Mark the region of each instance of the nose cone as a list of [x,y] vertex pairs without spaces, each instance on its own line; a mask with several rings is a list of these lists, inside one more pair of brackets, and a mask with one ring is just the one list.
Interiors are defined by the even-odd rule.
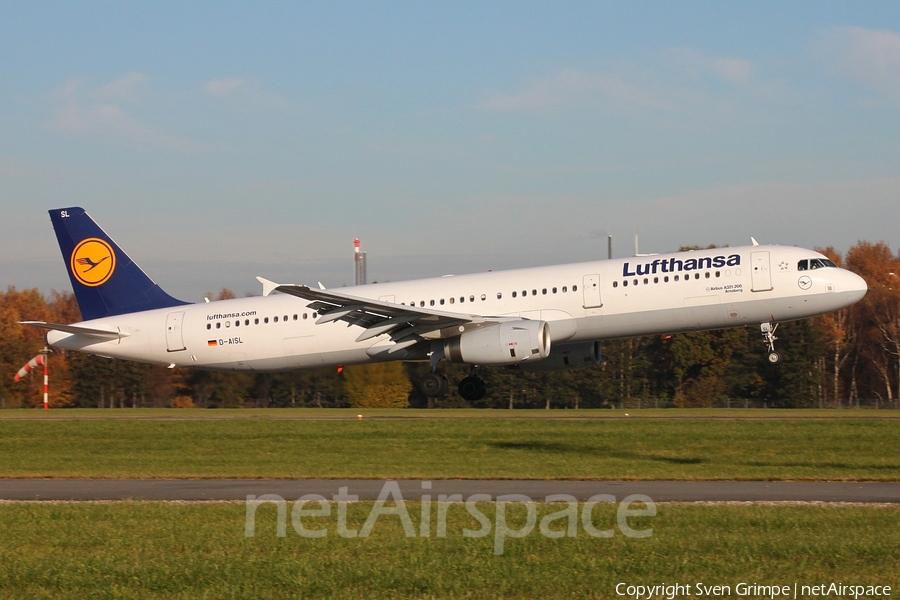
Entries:
[[847,297],[850,304],[856,303],[864,297],[867,292],[868,288],[867,284],[863,278],[856,274],[849,271],[845,271],[845,276],[841,286]]

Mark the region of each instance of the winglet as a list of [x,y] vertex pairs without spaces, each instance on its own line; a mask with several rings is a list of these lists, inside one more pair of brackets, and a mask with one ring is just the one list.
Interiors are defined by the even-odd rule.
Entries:
[[751,235],[751,241],[753,246],[758,246],[760,245],[758,241],[753,237]]
[[255,278],[262,284],[263,288],[263,293],[262,291],[264,297],[270,295],[280,284],[274,282],[258,276]]
[[326,290],[326,288],[319,280],[318,285],[319,289],[322,290]]

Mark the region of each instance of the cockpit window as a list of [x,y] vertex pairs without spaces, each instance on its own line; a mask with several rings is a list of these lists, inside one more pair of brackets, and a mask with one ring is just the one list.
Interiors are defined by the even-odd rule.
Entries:
[[808,269],[813,270],[828,267],[836,267],[835,263],[828,259],[820,258],[815,258],[811,259],[798,261],[798,271],[803,271]]
[[816,269],[823,268],[829,266],[826,262],[831,262],[826,260],[816,258],[818,259],[810,259],[810,269]]

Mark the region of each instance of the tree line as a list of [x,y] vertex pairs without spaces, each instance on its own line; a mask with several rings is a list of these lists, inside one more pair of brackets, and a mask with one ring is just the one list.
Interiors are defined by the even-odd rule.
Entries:
[[[782,323],[778,330],[778,349],[784,359],[777,365],[768,364],[759,326],[605,341],[600,365],[568,371],[530,373],[507,367],[480,367],[478,373],[487,383],[488,395],[471,406],[452,390],[444,398],[428,399],[414,385],[428,364],[395,362],[325,369],[275,373],[246,373],[175,369],[73,353],[51,352],[51,407],[415,407],[561,408],[632,407],[851,407],[900,408],[900,259],[886,244],[860,241],[843,256],[831,247],[819,250],[837,264],[861,275],[870,286],[867,295],[857,305],[809,320]],[[42,401],[42,378],[38,372],[15,384],[13,374],[44,347],[44,331],[18,324],[22,320],[41,320],[65,323],[81,320],[73,294],[55,291],[46,297],[35,289],[18,290],[12,287],[0,295],[0,390],[0,408],[39,406]],[[441,369],[453,383],[468,375],[468,366],[442,364]],[[216,299],[235,297],[223,288]]]

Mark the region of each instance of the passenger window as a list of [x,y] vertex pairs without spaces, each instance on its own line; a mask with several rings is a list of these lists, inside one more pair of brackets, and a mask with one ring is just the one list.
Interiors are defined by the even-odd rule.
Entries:
[[278,316],[275,316],[273,319],[274,322],[277,323],[279,319]]
[[623,282],[623,287],[627,287],[628,286],[628,282],[629,281],[625,280]]
[[211,328],[211,324],[209,323],[208,322],[206,326],[207,330],[210,330]]
[[498,292],[497,295],[497,300],[502,299],[502,293]]
[[465,302],[465,297],[463,296],[461,296],[459,300],[461,304]]
[[444,298],[440,299],[439,303],[441,304],[439,305],[443,305],[445,304],[445,300],[443,299]]
[[267,318],[266,316],[264,319],[264,324],[268,324],[269,320],[268,316]]
[[515,291],[512,292],[512,297],[515,298],[517,297],[517,292]]
[[545,288],[542,289],[542,294],[545,295],[548,293],[548,290]]
[[296,314],[293,315],[293,320],[296,321],[298,320],[298,315]]
[[566,293],[567,291],[567,286],[563,286],[562,289],[562,293]]
[[647,285],[648,283],[648,278],[644,278],[643,280],[643,284]]
[[484,301],[486,300],[486,295],[484,294],[481,295],[481,300]]
[[420,307],[424,307],[425,305],[425,301],[420,301]]
[[577,289],[577,285],[573,285],[572,287],[572,291],[575,292],[576,292],[578,288]]
[[[257,318],[254,319],[254,324],[257,325],[259,324],[259,319]],[[305,315],[304,316],[305,318]]]
[[699,273],[695,273],[694,279],[698,279],[700,278],[700,274]]
[[218,322],[216,324],[216,329],[220,329],[221,328],[221,324],[222,323]]
[[528,295],[527,290],[523,290],[522,292],[522,296],[524,297]]
[[474,302],[475,301],[475,297],[474,295],[470,295],[469,300],[470,302]]
[[618,287],[618,283],[617,281],[613,281],[613,287],[616,288]]
[[532,295],[537,295],[537,290],[535,289],[532,290]]
[[675,275],[673,280],[676,282],[679,281],[679,275]]
[[798,271],[804,271],[808,269],[808,261],[807,259],[803,259],[798,262]]
[[554,287],[552,289],[552,293],[555,294],[556,294],[558,290],[556,289],[558,288]]
[[717,278],[720,277],[721,274],[720,271],[716,271],[715,274],[715,275]]
[[669,282],[669,276],[664,276],[664,281],[665,283]]
[[433,306],[435,305],[435,301],[434,300],[430,300],[429,304],[431,305],[429,306]]
[[241,323],[240,320],[236,320],[235,322],[235,326],[238,327],[239,327]]
[[710,274],[709,272],[705,272],[704,275],[706,279],[710,278]]
[[306,313],[303,313],[302,317],[305,321],[308,318]]
[[450,305],[455,303],[455,299],[456,298],[452,297],[449,300]]

